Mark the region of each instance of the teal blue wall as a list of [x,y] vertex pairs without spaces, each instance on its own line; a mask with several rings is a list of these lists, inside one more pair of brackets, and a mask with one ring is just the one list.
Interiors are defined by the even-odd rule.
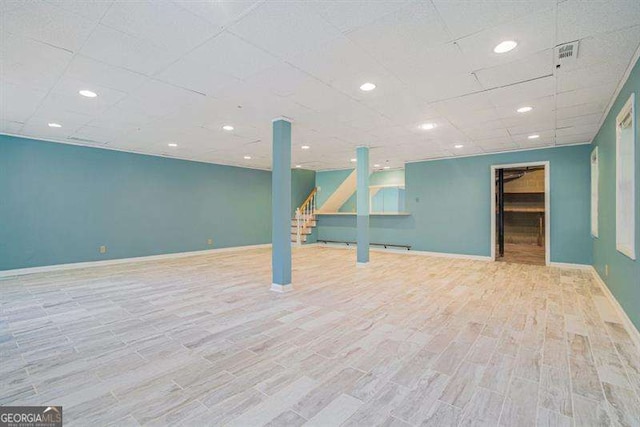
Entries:
[[291,215],[292,219],[295,215],[295,211],[307,198],[315,186],[316,176],[316,172],[311,170],[299,169],[292,169],[292,173],[291,192],[292,196],[291,198],[292,202]]
[[[405,169],[406,207],[411,216],[383,217],[372,216],[371,221],[371,242],[409,244],[416,250],[486,256],[490,256],[490,205],[491,201],[490,178],[490,165],[540,161],[550,161],[551,191],[551,261],[556,262],[591,264],[592,256],[589,221],[590,185],[589,145],[574,146],[440,160],[407,164]],[[353,240],[355,236],[355,218],[340,216],[322,216],[319,225],[318,238],[332,240]]]
[[[353,169],[321,171],[316,174],[316,185],[320,187],[318,202],[320,207],[328,198],[351,173]],[[370,176],[370,185],[389,185],[396,184],[400,185],[404,184],[404,170],[388,170],[373,172]],[[356,212],[356,192],[354,192],[337,211],[341,212]]]
[[[616,250],[615,235],[615,210],[616,136],[615,123],[616,117],[631,94],[635,92],[636,102],[635,120],[636,126],[636,142],[635,146],[636,164],[636,237],[636,254],[640,254],[640,124],[640,61],[634,67],[601,128],[593,142],[593,146],[598,146],[599,170],[599,237],[593,239],[594,266],[636,327],[640,330],[640,261],[632,260]],[[609,265],[609,275],[605,275],[605,265]]]
[[338,187],[353,171],[351,168],[346,170],[325,171],[316,173],[316,186],[319,188],[317,198],[317,205],[320,209],[329,197]]
[[[303,203],[316,185],[316,172],[311,170],[300,169],[292,169],[292,181],[291,185],[292,193],[292,218],[295,218],[295,210]],[[312,243],[316,242],[317,236],[317,228],[313,228],[311,234],[307,236],[307,243]]]
[[[269,243],[271,239],[271,172],[46,142],[0,135],[0,270],[210,249],[206,239],[213,238],[215,248]],[[108,247],[107,254],[98,254],[101,244]]]

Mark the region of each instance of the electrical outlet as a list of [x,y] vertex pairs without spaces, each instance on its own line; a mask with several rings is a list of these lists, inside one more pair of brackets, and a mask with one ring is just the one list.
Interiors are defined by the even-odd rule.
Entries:
[[101,254],[105,254],[107,251],[107,247],[103,245],[104,246],[100,246],[99,251]]
[[207,243],[209,246],[213,245],[213,239],[209,239],[208,238]]
[[607,264],[605,264],[605,276],[608,276],[609,274],[609,265]]

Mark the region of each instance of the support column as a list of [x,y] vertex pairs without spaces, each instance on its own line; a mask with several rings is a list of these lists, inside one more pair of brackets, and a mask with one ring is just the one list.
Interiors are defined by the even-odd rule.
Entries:
[[369,263],[369,246],[370,242],[369,229],[369,213],[370,209],[369,190],[369,147],[358,147],[357,150],[357,233],[357,265],[363,265]]
[[281,292],[292,290],[291,277],[291,159],[291,122],[286,119],[278,118],[273,121],[272,182],[272,291]]

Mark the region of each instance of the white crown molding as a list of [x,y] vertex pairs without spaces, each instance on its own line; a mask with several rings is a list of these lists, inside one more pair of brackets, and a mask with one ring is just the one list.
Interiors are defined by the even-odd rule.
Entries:
[[273,119],[272,118],[272,123],[274,123],[278,121],[284,121],[290,123],[290,124],[294,122],[293,121],[292,119],[285,116],[280,116]]
[[130,150],[108,146],[108,144],[100,145],[89,145],[51,138],[45,138],[33,136],[9,133],[0,132],[0,135],[2,135],[35,141],[38,142],[45,142],[62,144],[88,148],[92,148],[120,152],[135,154],[139,155],[186,161],[198,163],[210,164],[214,165],[264,171],[271,171],[271,169],[267,169],[240,165],[240,163],[218,163],[210,161],[201,160],[185,157],[164,155],[142,151]]
[[585,142],[572,144],[555,145],[544,147],[527,148],[515,150],[498,151],[494,152],[484,153],[471,154],[467,155],[453,156],[442,157],[430,159],[425,159],[405,162],[405,164],[414,163],[430,162],[435,161],[455,159],[464,158],[486,156],[513,153],[542,150],[553,149],[591,144],[590,140],[589,142]]
[[633,69],[640,58],[640,43],[637,48],[628,65],[626,70],[618,84],[611,98],[605,111],[600,120],[598,128],[598,132],[590,142],[591,143],[595,138],[598,134],[610,112],[614,104],[622,89],[626,83]]

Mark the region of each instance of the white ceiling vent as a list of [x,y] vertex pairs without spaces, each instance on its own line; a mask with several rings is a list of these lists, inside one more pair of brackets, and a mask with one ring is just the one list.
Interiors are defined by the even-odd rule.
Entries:
[[560,67],[562,65],[575,62],[578,55],[579,41],[571,42],[556,46],[555,51],[555,55],[556,67]]

